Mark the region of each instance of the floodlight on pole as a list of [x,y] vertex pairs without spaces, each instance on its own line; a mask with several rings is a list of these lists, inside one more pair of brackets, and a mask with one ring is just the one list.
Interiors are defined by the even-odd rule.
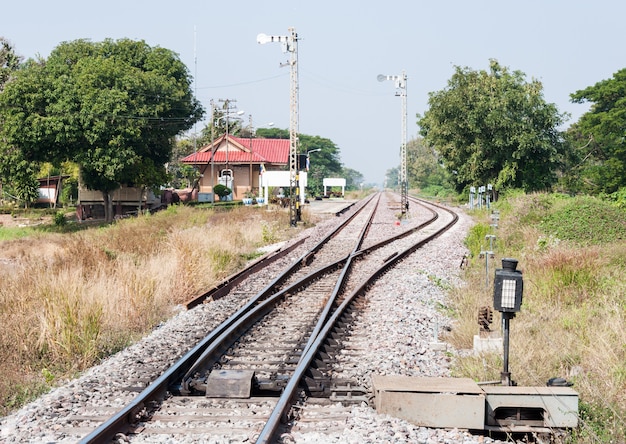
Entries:
[[401,202],[401,209],[402,215],[406,215],[409,207],[408,198],[407,156],[406,152],[407,126],[407,77],[404,69],[400,75],[378,75],[377,80],[381,82],[389,80],[395,82],[396,92],[396,96],[400,96],[402,99],[402,109],[401,118],[402,122],[401,139],[401,144],[400,161],[401,159],[400,172]]
[[298,116],[298,86],[297,45],[298,37],[294,27],[287,29],[291,34],[284,36],[271,36],[264,34],[257,34],[257,43],[262,44],[276,42],[281,43],[283,52],[290,52],[290,60],[288,64],[290,67],[290,147],[289,168],[290,174],[290,202],[289,206],[290,218],[290,224],[295,227],[300,219],[299,177],[298,175],[297,158],[298,151],[297,146],[298,140],[297,136],[299,123]]
[[308,172],[310,168],[310,154],[315,152],[319,152],[323,150],[320,148],[317,149],[315,149],[307,151],[306,156],[306,171]]

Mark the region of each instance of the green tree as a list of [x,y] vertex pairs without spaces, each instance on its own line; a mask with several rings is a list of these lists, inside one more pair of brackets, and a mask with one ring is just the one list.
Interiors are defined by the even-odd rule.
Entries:
[[22,58],[16,54],[12,45],[7,39],[0,37],[0,92],[2,91],[5,83],[9,81],[15,71],[19,68]]
[[568,132],[569,138],[574,146],[575,158],[576,163],[567,172],[580,177],[579,184],[583,191],[594,193],[604,192],[613,193],[626,186],[626,68],[615,73],[611,79],[604,80],[571,95],[572,101],[576,103],[591,102],[591,109],[581,117],[577,123],[573,125]]
[[263,138],[274,139],[289,139],[290,135],[288,129],[273,128],[257,128],[256,133],[257,137]]
[[557,129],[564,121],[566,115],[559,113],[555,105],[547,103],[543,98],[542,85],[538,80],[526,81],[525,74],[520,71],[511,72],[491,59],[489,72],[457,67],[446,88],[429,94],[429,108],[423,116],[418,116],[418,124],[427,143],[435,148],[452,176],[457,192],[468,186],[494,183],[497,188],[521,188],[527,191],[543,190],[550,187],[556,180],[556,173],[564,147],[561,134]]
[[0,161],[0,176],[2,179],[2,190],[4,194],[20,203],[26,208],[38,198],[39,192],[39,182],[37,179],[40,167],[39,163],[26,160],[23,156],[20,150],[14,148],[0,143],[0,149],[2,149],[2,158]]
[[346,179],[346,190],[360,190],[363,183],[364,185],[364,178],[362,174],[358,171],[350,168],[344,167],[340,175]]
[[419,137],[411,140],[407,143],[407,170],[409,182],[409,188],[413,188],[424,189],[429,187],[450,188],[451,190],[451,185],[448,172],[443,166],[438,154],[433,148],[428,146],[423,139]]
[[20,149],[26,160],[59,162],[72,160],[80,165],[82,182],[87,188],[101,191],[104,199],[106,219],[111,222],[113,213],[111,193],[122,185],[154,186],[165,179],[165,163],[169,160],[176,135],[189,128],[202,117],[203,109],[190,90],[191,78],[186,67],[175,53],[164,48],[148,46],[145,42],[125,39],[115,41],[109,39],[98,43],[82,40],[62,43],[54,49],[47,60],[28,61],[0,95],[0,112],[4,121],[3,133],[9,144]]
[[399,176],[399,167],[394,167],[386,170],[385,181],[385,187],[391,189],[399,189],[399,183],[400,185]]
[[[299,148],[301,153],[305,154],[311,151],[310,156],[310,167],[308,173],[308,186],[309,194],[314,195],[321,195],[323,192],[323,179],[330,177],[343,177],[343,168],[339,156],[339,148],[329,139],[318,136],[314,136],[299,134]],[[313,151],[319,149],[320,151]]]
[[[20,150],[10,144],[5,137],[0,137],[0,180],[4,194],[15,199],[27,207],[31,203],[38,198],[38,185],[37,177],[38,165],[30,163],[22,154]],[[14,78],[20,66],[22,58],[17,54],[9,41],[0,36],[0,94],[4,89],[6,84]],[[5,126],[4,118],[0,115],[0,129]]]

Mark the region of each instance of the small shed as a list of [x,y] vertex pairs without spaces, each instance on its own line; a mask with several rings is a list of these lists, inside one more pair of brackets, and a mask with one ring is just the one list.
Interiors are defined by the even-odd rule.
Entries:
[[50,176],[38,179],[39,183],[38,193],[39,193],[36,203],[41,204],[48,204],[52,207],[56,207],[57,203],[59,203],[59,198],[62,190],[63,180],[68,179],[70,175],[59,175],[55,176]]
[[[122,216],[132,214],[136,214],[140,210],[153,210],[159,208],[162,204],[160,196],[156,196],[152,190],[133,187],[122,186],[113,192],[111,196],[115,216]],[[79,220],[104,218],[105,213],[104,204],[104,199],[101,191],[87,189],[81,186],[79,189],[79,195],[77,209],[77,216]]]

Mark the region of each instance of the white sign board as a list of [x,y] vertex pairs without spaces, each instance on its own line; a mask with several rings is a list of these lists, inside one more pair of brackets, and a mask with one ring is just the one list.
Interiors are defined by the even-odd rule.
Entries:
[[[269,187],[290,187],[290,171],[265,171],[260,177],[259,182],[264,190],[264,194],[266,205],[268,201]],[[301,203],[304,203],[304,189],[308,184],[308,177],[306,172],[300,171],[298,180],[300,191]]]
[[346,179],[344,178],[323,178],[324,195],[327,195],[327,187],[341,187],[342,189],[342,196],[346,195],[345,194]]
[[323,186],[326,187],[334,187],[332,186],[345,187],[346,185],[346,179],[344,178],[324,178],[323,181]]
[[[260,176],[262,185],[264,187],[290,187],[290,171],[267,171]],[[307,173],[301,171],[299,174],[299,183],[302,185],[307,186]]]

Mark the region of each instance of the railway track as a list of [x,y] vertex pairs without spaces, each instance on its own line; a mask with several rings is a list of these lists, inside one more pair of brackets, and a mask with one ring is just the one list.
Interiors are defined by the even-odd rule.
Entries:
[[[140,442],[154,434],[164,435],[177,442],[193,442],[193,436],[210,434],[216,440],[271,442],[290,430],[333,427],[345,417],[351,404],[366,402],[370,396],[367,388],[336,371],[340,353],[343,359],[351,353],[341,346],[365,301],[363,296],[369,286],[396,263],[442,233],[456,222],[456,215],[448,210],[420,202],[422,222],[408,229],[392,224],[396,233],[367,237],[372,226],[385,223],[377,210],[382,195],[377,195],[357,208],[339,229],[322,240],[291,264],[283,273],[276,277],[132,401],[107,419],[101,414],[76,416],[83,426],[96,428],[80,442],[110,442],[114,437]],[[233,288],[223,285],[218,290],[225,295]],[[316,408],[334,402],[335,410]],[[202,297],[214,299],[217,290]],[[321,411],[334,413],[321,415]]]

